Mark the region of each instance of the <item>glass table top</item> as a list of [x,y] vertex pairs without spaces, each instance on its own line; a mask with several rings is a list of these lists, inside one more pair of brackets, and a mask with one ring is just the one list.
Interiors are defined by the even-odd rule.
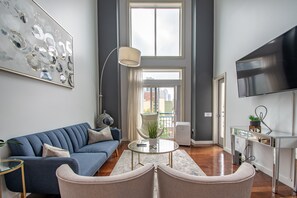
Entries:
[[175,141],[171,140],[161,139],[157,139],[157,141],[156,145],[150,145],[149,140],[136,140],[130,143],[128,146],[129,149],[135,152],[141,153],[152,154],[159,154],[171,152],[176,150],[180,147],[179,146]]
[[0,174],[2,173],[6,173],[8,171],[19,168],[23,163],[23,161],[21,160],[14,159],[11,159],[7,160],[1,160],[0,163]]

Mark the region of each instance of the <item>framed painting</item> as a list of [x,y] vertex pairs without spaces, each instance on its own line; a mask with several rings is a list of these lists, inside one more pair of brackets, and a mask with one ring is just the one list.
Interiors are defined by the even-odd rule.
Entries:
[[72,88],[74,87],[74,74],[73,51],[73,39],[69,33],[65,30],[39,6],[32,0],[0,0],[0,69],[10,72],[67,87]]

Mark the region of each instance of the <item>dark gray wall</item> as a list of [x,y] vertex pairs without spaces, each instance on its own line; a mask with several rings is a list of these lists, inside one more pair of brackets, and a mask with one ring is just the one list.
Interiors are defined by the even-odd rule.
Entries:
[[[98,10],[98,36],[99,58],[99,63],[100,73],[103,66],[104,62],[110,51],[117,47],[118,47],[118,25],[117,14],[118,4],[117,0],[97,0]],[[117,54],[115,51],[110,57],[106,65],[103,78],[102,90],[103,96],[103,109],[114,118],[114,122],[113,127],[120,127],[120,117],[121,113],[120,102],[120,85],[119,87],[120,79],[120,73],[119,66],[117,62]]]
[[192,50],[192,111],[192,127],[193,131],[192,138],[197,141],[212,140],[212,118],[208,118],[204,117],[204,112],[212,112],[212,90],[213,68],[213,37],[214,15],[214,4],[213,0],[192,0],[192,13],[193,33],[192,37],[193,41]]

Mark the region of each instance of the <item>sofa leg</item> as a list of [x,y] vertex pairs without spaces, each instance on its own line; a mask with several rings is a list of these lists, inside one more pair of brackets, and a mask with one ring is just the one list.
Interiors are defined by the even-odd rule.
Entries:
[[119,157],[119,152],[117,147],[116,152],[116,157]]

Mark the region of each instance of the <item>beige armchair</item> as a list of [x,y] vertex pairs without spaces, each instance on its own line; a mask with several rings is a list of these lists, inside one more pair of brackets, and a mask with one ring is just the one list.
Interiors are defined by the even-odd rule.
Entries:
[[159,198],[178,198],[182,197],[191,198],[243,198],[249,198],[251,194],[252,184],[253,186],[253,180],[255,173],[254,167],[250,164],[244,162],[235,173],[229,175],[221,176],[195,176],[186,174],[173,169],[167,166],[163,165],[159,165],[157,171],[158,182],[159,188]]
[[82,197],[93,198],[103,197],[110,198],[124,198],[122,197],[137,198],[141,197],[144,198],[153,198],[154,180],[154,164],[148,164],[133,171],[113,176],[82,176],[75,174],[69,166],[64,164],[57,169],[56,173],[58,180],[61,198],[84,198]]

